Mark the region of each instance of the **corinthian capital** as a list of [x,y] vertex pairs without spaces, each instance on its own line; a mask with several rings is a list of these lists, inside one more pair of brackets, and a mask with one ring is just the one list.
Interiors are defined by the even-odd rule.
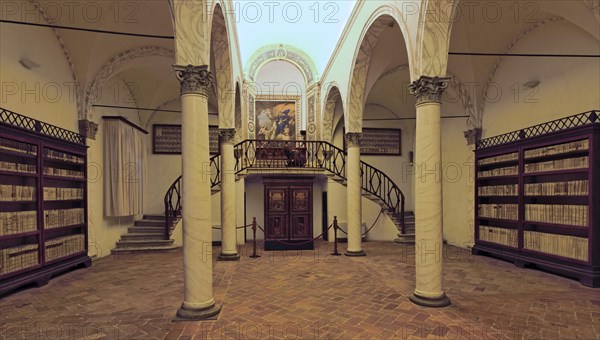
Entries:
[[184,66],[174,65],[174,70],[175,68],[177,78],[180,82],[181,90],[181,95],[188,94],[198,94],[206,96],[208,95],[208,89],[211,85],[212,81],[212,76],[207,65],[196,66],[190,65]]
[[353,133],[349,132],[345,134],[345,140],[348,147],[355,146],[360,146],[361,139],[362,137],[362,133]]
[[450,78],[446,77],[441,78],[436,76],[436,77],[421,76],[418,80],[414,81],[409,87],[410,93],[415,96],[417,100],[417,104],[425,103],[430,102],[441,103],[441,97],[443,92],[448,86]]
[[236,132],[235,129],[219,129],[218,133],[220,140],[221,143],[232,143],[234,142],[235,132]]

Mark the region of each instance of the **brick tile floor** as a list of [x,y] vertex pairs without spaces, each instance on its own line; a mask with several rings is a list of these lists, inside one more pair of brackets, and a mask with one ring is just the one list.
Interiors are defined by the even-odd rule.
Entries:
[[467,251],[449,246],[444,248],[445,289],[452,302],[451,306],[441,309],[422,308],[411,303],[406,297],[414,290],[414,247],[384,242],[368,242],[364,244],[367,258],[330,257],[331,244],[319,242],[315,251],[263,252],[260,259],[250,259],[251,245],[241,247],[241,262],[214,262],[214,299],[223,307],[217,321],[171,323],[183,297],[182,252],[112,256],[96,261],[91,268],[73,271],[51,280],[47,286],[21,290],[0,300],[0,334],[2,339],[386,339],[600,339],[600,289],[592,289],[582,286],[576,281],[534,270],[518,268],[512,264],[485,257],[473,256]]

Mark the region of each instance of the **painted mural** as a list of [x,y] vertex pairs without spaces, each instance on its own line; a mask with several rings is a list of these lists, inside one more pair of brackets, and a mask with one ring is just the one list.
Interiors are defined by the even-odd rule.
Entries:
[[255,102],[256,124],[256,138],[268,140],[296,140],[296,101],[262,101],[258,100]]

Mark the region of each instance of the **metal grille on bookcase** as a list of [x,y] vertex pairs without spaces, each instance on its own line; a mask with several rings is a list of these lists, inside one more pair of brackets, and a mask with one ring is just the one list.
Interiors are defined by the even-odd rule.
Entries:
[[478,142],[476,148],[478,150],[494,146],[505,144],[523,139],[542,135],[559,131],[586,125],[590,125],[600,123],[600,111],[590,111],[559,119],[542,124],[537,125],[520,130],[511,132],[505,134],[484,139]]
[[74,132],[63,129],[59,127],[36,120],[2,108],[0,108],[0,122],[9,125],[19,128],[28,130],[46,135],[55,138],[82,145],[85,145],[85,137]]

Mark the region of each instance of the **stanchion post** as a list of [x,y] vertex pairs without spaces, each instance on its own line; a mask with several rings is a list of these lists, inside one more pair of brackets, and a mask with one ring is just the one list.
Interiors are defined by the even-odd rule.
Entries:
[[249,257],[252,258],[257,258],[261,256],[257,254],[256,235],[257,227],[256,221],[256,217],[253,217],[252,227],[253,235],[253,254]]
[[339,256],[342,255],[338,252],[337,233],[338,227],[337,220],[337,216],[334,216],[333,226],[334,230],[334,251],[331,255],[335,256]]

